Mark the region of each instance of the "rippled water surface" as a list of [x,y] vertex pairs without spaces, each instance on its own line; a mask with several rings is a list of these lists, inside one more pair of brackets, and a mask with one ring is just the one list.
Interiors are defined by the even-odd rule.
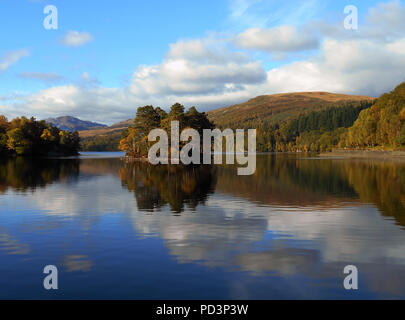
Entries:
[[[151,166],[144,163],[127,163],[121,160],[119,153],[85,153],[78,159],[20,159],[0,160],[0,298],[56,298],[193,299],[324,299],[405,298],[405,163],[389,161],[320,159],[291,155],[262,155],[257,158],[257,171],[254,176],[240,177],[233,166],[202,166],[198,167],[166,166]],[[47,291],[42,287],[44,265],[58,266],[59,274],[59,290]],[[359,291],[346,291],[343,286],[345,265],[356,265],[359,271]]]

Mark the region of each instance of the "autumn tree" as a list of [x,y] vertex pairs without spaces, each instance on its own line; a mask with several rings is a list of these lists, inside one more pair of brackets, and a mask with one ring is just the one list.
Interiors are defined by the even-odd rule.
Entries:
[[150,145],[148,141],[148,136],[151,130],[157,128],[161,128],[167,132],[169,139],[171,134],[171,125],[172,121],[178,121],[180,132],[186,128],[193,128],[202,133],[202,129],[209,129],[213,128],[213,124],[208,119],[205,113],[198,112],[195,107],[191,107],[185,114],[184,106],[176,102],[167,113],[159,107],[155,108],[148,106],[138,108],[136,117],[134,121],[134,126],[129,128],[120,142],[119,149],[125,151],[129,157],[144,157],[147,155]]
[[9,122],[6,117],[0,115],[0,155],[10,155],[14,154],[19,155],[47,155],[53,153],[67,155],[77,154],[79,149],[79,136],[77,132],[62,131],[58,128],[43,121],[38,121],[34,118],[27,119],[26,117],[16,118]]

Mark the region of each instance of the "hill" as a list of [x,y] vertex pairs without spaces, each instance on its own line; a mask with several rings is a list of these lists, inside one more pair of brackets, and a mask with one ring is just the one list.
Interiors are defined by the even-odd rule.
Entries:
[[326,109],[330,107],[342,105],[348,103],[367,101],[374,101],[375,98],[364,96],[360,96],[320,92],[301,92],[297,93],[290,93],[259,96],[244,103],[239,104],[215,110],[208,112],[208,118],[221,128],[246,128],[250,123],[260,121],[268,121],[272,124],[299,116],[301,114],[313,111],[318,111]]
[[54,125],[58,127],[62,130],[66,130],[71,132],[75,131],[88,130],[98,128],[108,127],[106,125],[89,121],[85,121],[71,116],[61,116],[63,117],[45,119],[45,121]]
[[[318,113],[312,117],[322,122],[319,118],[330,117],[331,109],[338,120],[336,125],[332,128],[330,124],[327,124],[328,130],[351,126],[362,109],[371,105],[376,99],[370,97],[339,94],[323,92],[303,92],[297,93],[276,94],[256,97],[244,103],[207,112],[209,119],[220,128],[255,128],[259,129],[258,138],[258,151],[287,151],[281,146],[296,138],[297,134],[293,134],[282,141],[278,139],[279,148],[268,133],[276,129],[270,126],[277,125],[313,112]],[[88,151],[111,151],[118,150],[118,145],[125,131],[134,123],[134,119],[130,119],[111,126],[89,130],[84,130],[79,132],[82,142],[82,149]],[[305,131],[319,129],[306,125]],[[331,108],[342,108],[343,111],[336,112]],[[367,106],[349,106],[355,104],[363,104]]]
[[124,121],[114,124],[110,126],[98,127],[91,129],[87,129],[79,130],[80,137],[85,138],[92,137],[96,136],[109,135],[116,133],[120,133],[125,130],[134,123],[134,119],[131,119]]
[[355,148],[366,149],[379,147],[385,149],[400,149],[405,147],[405,82],[396,87],[393,91],[382,95],[371,108],[362,111],[354,124],[342,138],[341,146],[348,148]]
[[119,142],[123,138],[123,134],[127,131],[128,127],[133,125],[135,119],[131,119],[111,125],[110,127],[97,128],[89,130],[78,131],[81,139],[81,146],[83,151],[118,151]]

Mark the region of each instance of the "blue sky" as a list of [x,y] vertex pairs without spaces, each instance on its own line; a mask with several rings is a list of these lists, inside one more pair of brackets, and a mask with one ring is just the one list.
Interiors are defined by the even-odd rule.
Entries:
[[[188,106],[195,105],[203,111],[243,101],[260,94],[296,91],[330,91],[355,94],[378,95],[404,80],[405,76],[399,70],[405,66],[404,57],[401,51],[405,42],[405,9],[403,1],[364,1],[290,0],[284,2],[269,0],[203,1],[131,1],[127,0],[105,1],[79,1],[3,0],[0,5],[0,112],[10,117],[25,115],[41,118],[69,114],[88,119],[109,123],[133,117],[138,106],[151,103],[166,108],[178,101]],[[348,30],[343,29],[344,7],[349,4],[357,6],[359,14],[359,30]],[[47,30],[43,27],[44,7],[51,4],[58,8],[58,30]],[[81,41],[79,45],[72,43],[72,37]],[[369,57],[370,50],[375,57]]]

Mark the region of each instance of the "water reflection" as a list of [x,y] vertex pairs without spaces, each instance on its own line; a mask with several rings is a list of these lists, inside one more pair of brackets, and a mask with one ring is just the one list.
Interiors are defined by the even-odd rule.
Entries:
[[[257,173],[253,176],[237,176],[236,167],[224,166],[152,166],[141,162],[126,163],[117,158],[46,160],[11,159],[0,163],[0,259],[0,275],[10,271],[9,265],[17,262],[10,257],[24,257],[19,268],[32,268],[31,264],[53,261],[63,266],[72,294],[77,292],[79,283],[88,283],[87,297],[105,297],[95,282],[124,298],[167,298],[167,292],[176,298],[194,297],[201,298],[202,286],[216,298],[328,298],[347,297],[347,293],[341,290],[342,270],[345,265],[355,264],[361,272],[361,298],[386,297],[401,297],[405,295],[405,164],[390,161],[314,159],[279,155],[257,157]],[[118,277],[129,287],[116,288],[114,278]],[[168,279],[183,278],[182,284],[167,284]],[[11,285],[0,277],[0,288]],[[145,289],[138,293],[130,289],[138,286]],[[159,273],[163,277],[156,282]]]
[[35,191],[36,188],[45,186],[54,182],[65,181],[70,181],[78,178],[79,172],[79,161],[74,159],[67,160],[45,159],[38,159],[36,158],[30,159],[18,157],[19,158],[5,159],[0,159],[0,194],[5,192],[10,188],[15,191],[25,192],[28,191]]
[[304,208],[308,206],[322,208],[342,207],[356,203],[368,203],[376,205],[383,216],[394,217],[399,224],[405,227],[405,164],[400,162],[369,160],[339,160],[325,159],[321,160],[307,159],[293,155],[287,156],[259,156],[257,160],[257,173],[252,176],[237,176],[235,166],[154,166],[141,162],[132,162],[126,163],[117,158],[63,159],[32,159],[20,158],[0,160],[0,193],[5,193],[10,187],[13,191],[26,192],[33,192],[38,188],[44,188],[49,184],[60,182],[67,183],[77,182],[80,174],[81,179],[110,176],[120,178],[123,187],[134,193],[138,209],[148,211],[158,210],[168,204],[173,212],[180,213],[186,210],[194,210],[198,204],[204,204],[214,192],[227,194],[264,205],[295,207]]
[[356,192],[362,202],[373,203],[378,207],[382,215],[388,217],[394,217],[398,224],[405,227],[405,164],[402,162],[378,161],[352,161],[349,163],[341,162],[340,165],[347,180]]
[[395,218],[399,225],[405,226],[405,163],[379,160],[347,160],[325,159],[308,159],[295,156],[263,156],[258,158],[257,165],[258,169],[255,176],[237,177],[233,168],[223,166],[218,172],[217,190],[267,205],[275,205],[296,208],[314,207],[326,209],[344,207],[355,203],[372,204],[377,206],[383,216]]
[[313,206],[329,208],[342,206],[344,202],[349,202],[356,201],[357,195],[354,189],[350,184],[346,177],[336,165],[336,163],[330,160],[323,160],[303,159],[293,155],[286,156],[275,155],[271,156],[259,156],[257,160],[257,170],[254,176],[238,177],[234,168],[227,166],[222,166],[218,173],[218,178],[217,191],[223,192],[244,198],[256,202],[267,205],[275,205],[293,207],[300,207]]
[[149,164],[140,162],[128,162],[120,170],[120,175],[123,186],[134,192],[136,199],[138,209],[147,211],[156,209],[158,210],[168,203],[173,213],[180,213],[184,211],[186,204],[188,209],[194,210],[198,204],[204,204],[210,194],[214,193],[216,181],[216,173],[213,166],[205,165],[197,166],[167,165],[153,166]]

